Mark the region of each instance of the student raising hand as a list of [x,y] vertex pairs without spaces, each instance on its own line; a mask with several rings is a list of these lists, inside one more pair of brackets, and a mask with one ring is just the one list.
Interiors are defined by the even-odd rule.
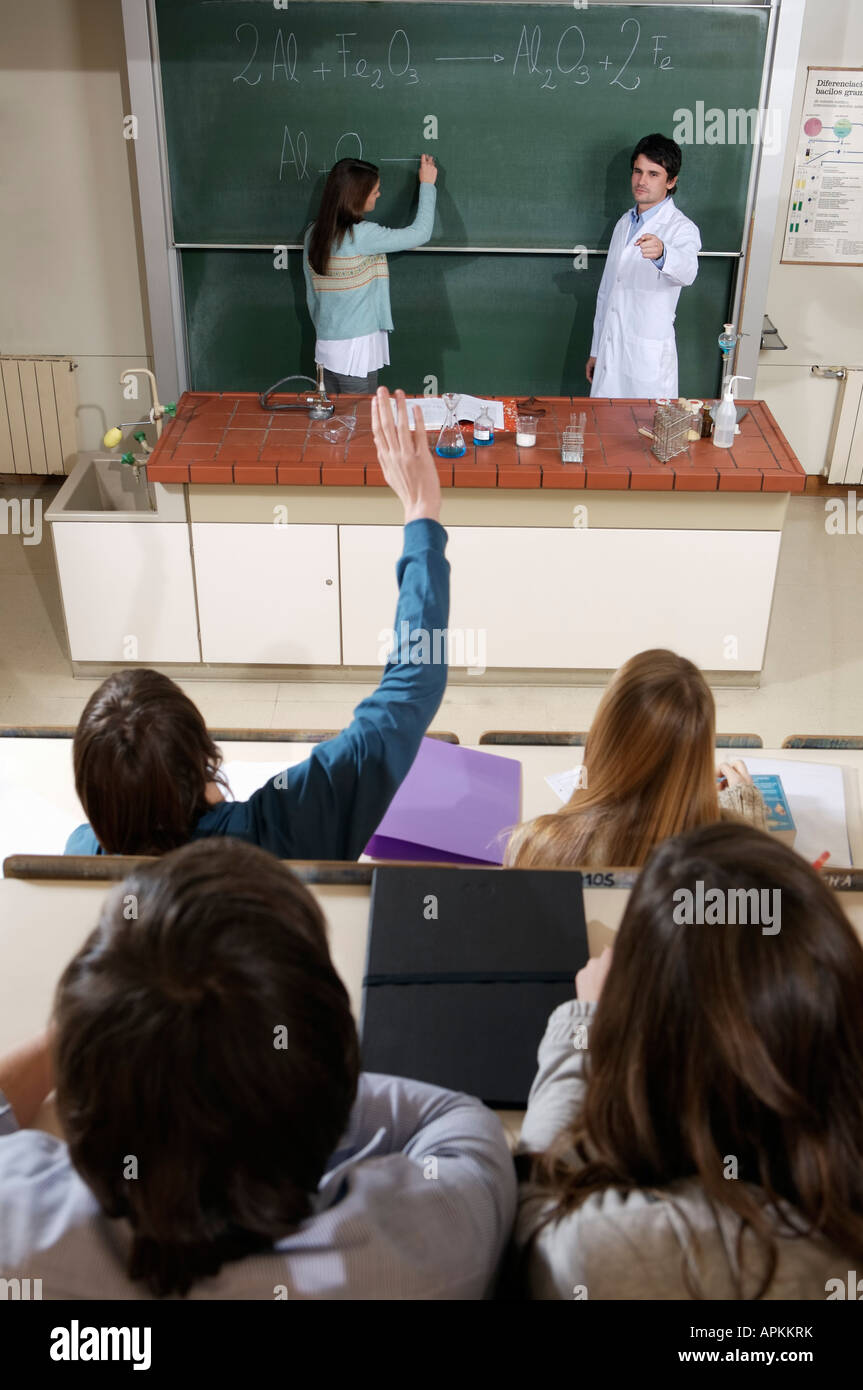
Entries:
[[395,396],[398,420],[393,419],[390,394],[385,387],[380,387],[372,401],[372,430],[379,461],[387,483],[402,501],[405,511],[405,524],[418,519],[439,520],[441,498],[439,476],[427,441],[424,421],[419,407],[414,408],[415,430],[410,429],[405,393],[397,389]]

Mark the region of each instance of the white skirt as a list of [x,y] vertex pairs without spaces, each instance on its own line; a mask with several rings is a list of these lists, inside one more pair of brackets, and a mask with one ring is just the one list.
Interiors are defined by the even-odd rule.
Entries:
[[315,350],[315,360],[336,375],[363,378],[389,364],[388,332],[382,330],[360,337],[341,340],[317,340]]

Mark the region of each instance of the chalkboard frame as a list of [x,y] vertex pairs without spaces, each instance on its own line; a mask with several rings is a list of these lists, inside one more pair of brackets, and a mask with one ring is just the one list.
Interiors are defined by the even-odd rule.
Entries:
[[[181,249],[172,245],[168,229],[172,224],[160,63],[154,0],[142,7],[139,0],[121,0],[130,109],[141,115],[139,139],[128,144],[138,184],[142,247],[149,305],[148,347],[164,398],[177,396],[188,387],[190,374],[183,307]],[[733,314],[746,335],[739,345],[735,368],[756,378],[762,320],[766,310],[777,202],[781,195],[781,158],[754,165],[747,201],[747,241],[737,254],[738,262],[745,257],[744,274],[737,277]],[[770,10],[760,106],[770,105],[785,114],[783,136],[792,110],[804,15],[804,0],[772,0],[755,7]]]

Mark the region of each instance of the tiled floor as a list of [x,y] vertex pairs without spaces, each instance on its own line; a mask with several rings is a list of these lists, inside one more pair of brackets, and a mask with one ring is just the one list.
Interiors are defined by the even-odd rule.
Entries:
[[[777,746],[785,735],[795,732],[863,733],[863,534],[844,536],[826,533],[824,498],[792,496],[783,541],[764,670],[759,688],[717,688],[716,694],[718,730],[761,733],[766,746]],[[40,544],[24,544],[21,536],[0,533],[0,724],[74,724],[98,679],[73,678],[66,654],[63,621],[50,537],[46,525]],[[358,700],[370,691],[370,682],[319,681],[189,680],[181,682],[212,727],[342,727]],[[584,729],[589,725],[602,690],[598,685],[477,684],[466,677],[451,682],[434,727],[455,730],[463,743],[472,743],[486,728]],[[22,495],[21,481],[0,478],[0,498]],[[43,509],[60,484],[52,481],[42,486]]]

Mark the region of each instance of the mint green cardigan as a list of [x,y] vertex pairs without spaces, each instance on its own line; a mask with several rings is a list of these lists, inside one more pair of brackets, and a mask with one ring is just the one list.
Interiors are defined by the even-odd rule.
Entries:
[[332,251],[327,276],[319,276],[309,265],[308,248],[312,227],[307,228],[304,238],[303,263],[308,308],[318,338],[325,341],[357,338],[379,331],[393,330],[386,253],[410,249],[426,243],[432,235],[437,191],[432,183],[420,183],[416,218],[405,228],[390,228],[363,220],[347,232],[340,247]]

